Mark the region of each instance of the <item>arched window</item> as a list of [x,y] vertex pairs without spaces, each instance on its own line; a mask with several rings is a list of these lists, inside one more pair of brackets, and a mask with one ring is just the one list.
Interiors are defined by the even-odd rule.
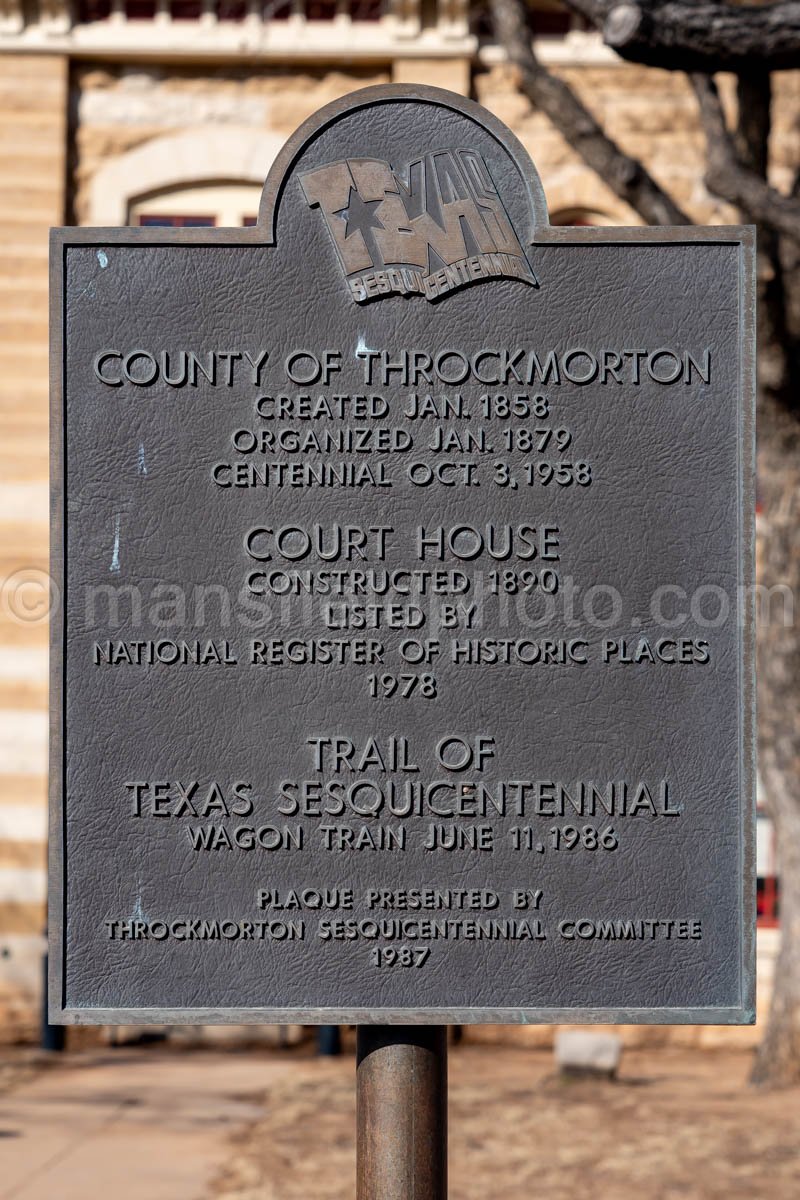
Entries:
[[255,224],[261,195],[261,185],[236,183],[217,183],[167,189],[132,198],[129,204],[128,224],[140,226],[193,227],[211,226],[220,227],[237,227]]
[[559,209],[550,214],[550,223],[554,226],[617,226],[622,223],[615,217],[602,211],[581,207]]
[[[143,223],[177,225],[182,217],[184,224],[230,226],[254,223],[265,178],[284,141],[280,135],[249,128],[205,127],[155,138],[105,163],[92,179],[87,223],[96,227]],[[227,180],[219,180],[220,163],[225,163]]]

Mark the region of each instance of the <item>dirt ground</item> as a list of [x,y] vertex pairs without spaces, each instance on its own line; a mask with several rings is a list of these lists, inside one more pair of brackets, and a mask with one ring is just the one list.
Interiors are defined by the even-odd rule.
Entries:
[[[617,1082],[561,1081],[554,1074],[551,1053],[501,1047],[461,1046],[450,1049],[450,1200],[737,1200],[797,1200],[800,1195],[800,1088],[764,1094],[747,1086],[750,1055],[741,1053],[664,1049],[626,1052]],[[295,1068],[276,1077],[264,1097],[264,1117],[231,1139],[230,1157],[212,1189],[216,1200],[352,1200],[354,1192],[354,1062],[351,1053],[334,1060],[295,1054]]]

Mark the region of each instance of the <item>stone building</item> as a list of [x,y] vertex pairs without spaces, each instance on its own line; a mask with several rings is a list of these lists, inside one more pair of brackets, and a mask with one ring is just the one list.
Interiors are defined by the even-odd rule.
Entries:
[[[47,238],[49,226],[64,224],[237,225],[254,221],[263,178],[286,137],[321,104],[368,84],[391,81],[430,83],[475,97],[510,125],[530,152],[543,179],[553,223],[636,224],[638,220],[574,154],[553,126],[520,96],[486,25],[460,0],[249,0],[0,0],[0,702],[0,1036],[14,1036],[35,1028],[43,948],[45,884],[48,608],[58,609],[47,583],[48,453]],[[682,76],[625,65],[553,0],[536,0],[537,51],[544,62],[570,82],[625,150],[640,157],[698,222],[729,222],[737,217],[708,194],[702,183],[702,143],[692,95]],[[798,77],[783,75],[778,103],[776,149],[789,163],[800,158],[796,124]],[[779,162],[775,182],[785,184]]]

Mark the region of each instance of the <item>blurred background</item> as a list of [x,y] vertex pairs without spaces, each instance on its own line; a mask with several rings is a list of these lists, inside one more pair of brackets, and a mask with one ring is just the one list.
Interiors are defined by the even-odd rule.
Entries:
[[[762,759],[758,817],[758,1025],[753,1029],[646,1027],[616,1030],[623,1060],[565,1089],[548,1028],[466,1028],[454,1058],[455,1196],[800,1196],[800,671],[792,605],[798,575],[798,411],[793,296],[799,230],[800,51],[789,5],[633,4],[494,0],[485,9],[462,0],[0,0],[0,1100],[28,1117],[0,1116],[0,1197],[128,1195],[118,1165],[133,1146],[157,1144],[159,1128],[166,1159],[198,1167],[184,1177],[146,1163],[147,1155],[125,1167],[130,1195],[145,1195],[137,1170],[155,1172],[145,1190],[175,1198],[350,1195],[352,1061],[317,1059],[317,1033],[300,1028],[68,1031],[57,1069],[36,1048],[60,1045],[60,1033],[41,1027],[46,894],[48,578],[48,236],[50,226],[241,226],[255,223],[262,183],[285,138],[320,105],[375,82],[430,83],[476,99],[510,126],[536,161],[554,224],[731,223],[760,224],[761,382],[760,573],[780,618],[769,610],[762,629]],[[97,1122],[133,1120],[129,1150],[77,1182],[54,1163]],[[790,1104],[749,1089],[754,1050],[759,1081],[790,1087]],[[774,979],[780,980],[770,1043],[762,1048]],[[106,1096],[70,1116],[70,1097]],[[30,1128],[57,1158],[40,1148],[30,1157]],[[89,1123],[70,1135],[70,1120],[80,1111]],[[777,968],[783,903],[784,953]],[[703,1144],[715,1164],[704,1176]]]

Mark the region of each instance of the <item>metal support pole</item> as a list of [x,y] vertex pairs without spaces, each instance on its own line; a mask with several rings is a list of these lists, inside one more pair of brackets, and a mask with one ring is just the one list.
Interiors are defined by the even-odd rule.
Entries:
[[49,1021],[48,1002],[48,955],[45,951],[43,966],[42,1005],[41,1016],[41,1045],[44,1050],[56,1052],[62,1052],[65,1048],[65,1027],[51,1025]]
[[359,1026],[357,1037],[357,1200],[447,1200],[447,1028],[443,1026]]
[[318,1053],[322,1056],[337,1056],[341,1054],[341,1035],[340,1026],[336,1025],[320,1025],[317,1032],[318,1044]]

